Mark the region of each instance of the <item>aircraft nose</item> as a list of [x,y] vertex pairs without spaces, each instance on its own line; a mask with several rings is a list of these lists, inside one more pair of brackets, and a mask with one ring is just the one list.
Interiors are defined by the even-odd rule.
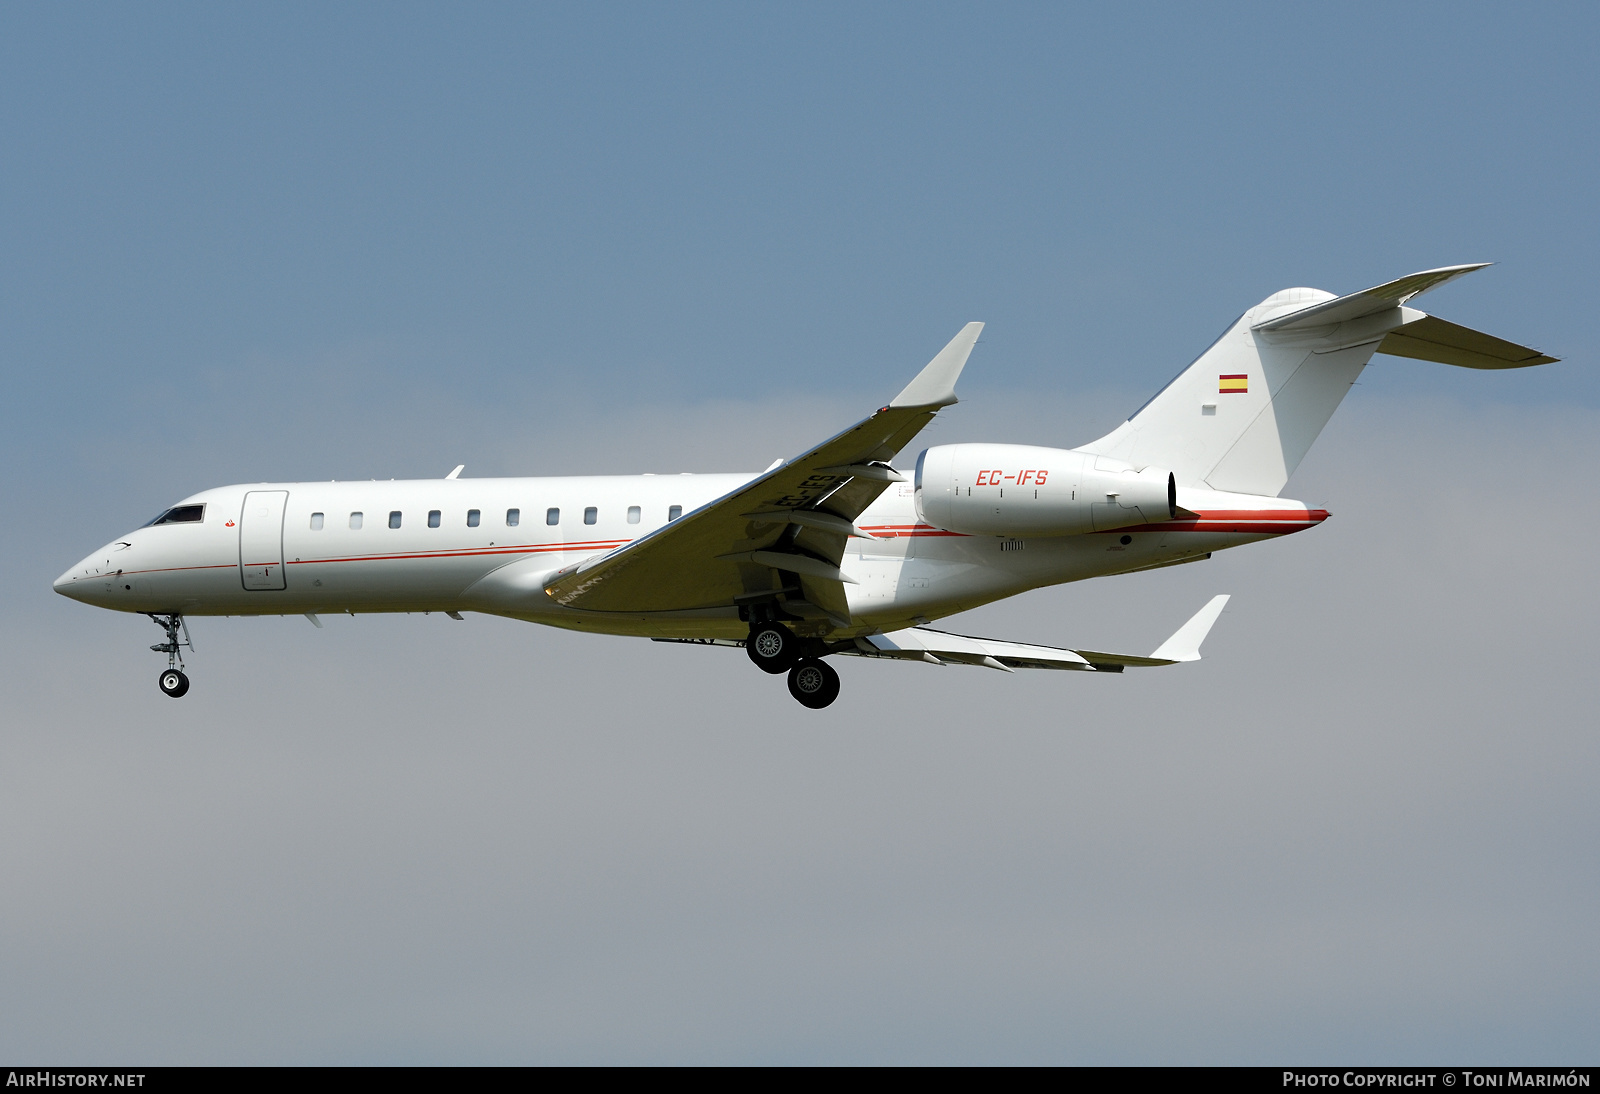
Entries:
[[87,556],[58,577],[52,584],[54,591],[71,599],[85,603],[98,605],[104,601],[107,595],[106,584],[115,568],[111,560],[115,548],[127,546],[127,541],[119,541]]
[[53,583],[54,591],[71,599],[82,601],[88,601],[88,583],[84,576],[85,565],[81,564],[59,576]]

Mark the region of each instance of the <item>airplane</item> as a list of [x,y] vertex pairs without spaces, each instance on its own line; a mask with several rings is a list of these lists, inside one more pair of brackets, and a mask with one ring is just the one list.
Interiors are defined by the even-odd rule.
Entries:
[[1315,528],[1330,514],[1278,494],[1374,352],[1479,369],[1524,368],[1558,359],[1413,309],[1410,300],[1489,264],[1431,269],[1346,296],[1304,287],[1280,290],[1247,311],[1189,366],[1110,434],[1073,450],[999,443],[950,443],[921,450],[910,473],[892,464],[941,408],[956,403],[955,386],[984,325],[970,322],[885,406],[801,455],[759,473],[465,479],[460,465],[440,480],[236,484],[196,493],[78,562],[53,583],[57,593],[93,606],[148,615],[164,631],[161,691],[175,698],[187,693],[188,616],[305,614],[391,612],[485,613],[582,631],[743,648],[758,668],[786,676],[792,697],[813,710],[832,704],[841,684],[827,658],[838,655],[992,668],[1112,672],[1193,661],[1229,597],[1216,595],[1147,657],[960,636],[930,627],[934,620],[1043,586],[1197,562],[1221,550]]

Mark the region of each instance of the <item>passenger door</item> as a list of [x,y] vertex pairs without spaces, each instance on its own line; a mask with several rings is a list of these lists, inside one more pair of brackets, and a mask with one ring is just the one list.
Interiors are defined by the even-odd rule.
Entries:
[[245,496],[241,514],[239,535],[240,565],[243,587],[246,591],[270,591],[286,589],[283,552],[283,529],[288,491],[249,491]]

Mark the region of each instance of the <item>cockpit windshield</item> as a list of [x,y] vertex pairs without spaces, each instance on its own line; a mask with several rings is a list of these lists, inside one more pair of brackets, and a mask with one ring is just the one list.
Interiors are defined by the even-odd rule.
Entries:
[[158,525],[184,523],[198,523],[203,522],[205,505],[201,504],[193,504],[174,507],[163,512],[144,526],[148,527]]

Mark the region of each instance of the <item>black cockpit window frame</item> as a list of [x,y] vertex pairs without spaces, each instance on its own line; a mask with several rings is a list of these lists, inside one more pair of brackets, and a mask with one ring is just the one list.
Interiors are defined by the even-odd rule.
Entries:
[[147,523],[146,527],[169,524],[203,523],[205,504],[188,504],[169,508]]

